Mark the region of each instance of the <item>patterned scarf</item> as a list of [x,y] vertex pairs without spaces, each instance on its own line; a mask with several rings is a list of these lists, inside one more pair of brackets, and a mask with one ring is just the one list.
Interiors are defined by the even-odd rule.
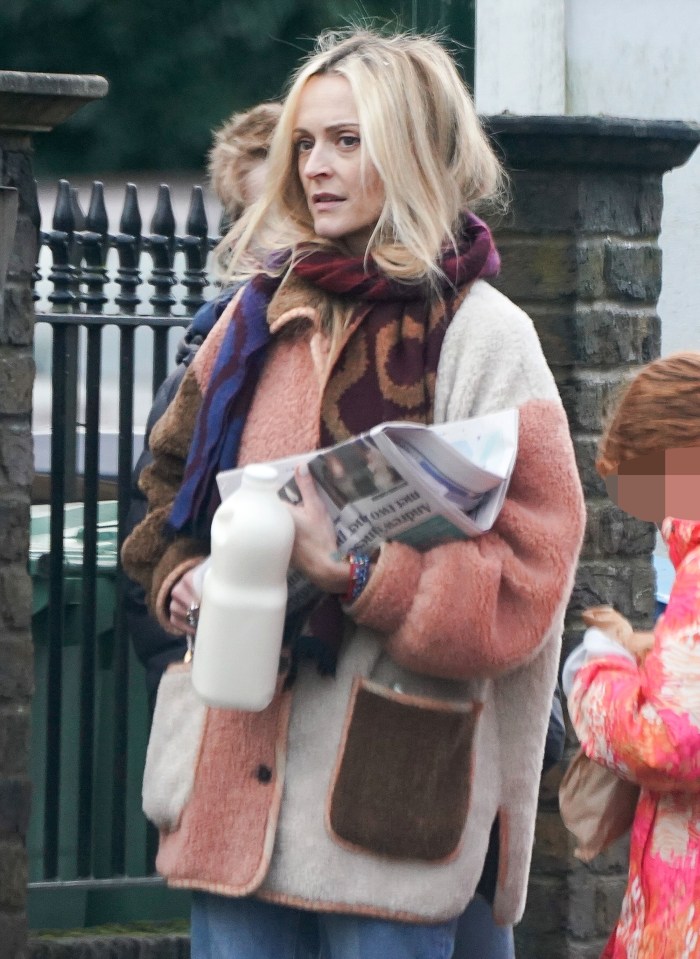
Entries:
[[[388,420],[432,421],[435,380],[443,337],[469,283],[497,273],[500,261],[488,227],[474,215],[466,213],[456,248],[445,248],[439,262],[444,278],[437,296],[424,284],[401,283],[387,278],[370,259],[366,268],[363,258],[344,257],[332,252],[314,251],[290,267],[303,280],[331,296],[354,304],[350,322],[323,396],[321,415],[321,445],[331,445]],[[282,279],[259,274],[247,284],[226,333],[199,412],[182,483],[168,520],[174,531],[205,535],[218,502],[217,472],[235,467],[246,416],[261,372],[271,334],[267,322],[267,308]]]

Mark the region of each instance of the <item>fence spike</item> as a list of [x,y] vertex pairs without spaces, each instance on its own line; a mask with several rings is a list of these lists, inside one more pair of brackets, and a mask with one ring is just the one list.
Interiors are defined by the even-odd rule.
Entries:
[[52,255],[52,268],[48,278],[54,288],[48,296],[53,312],[69,313],[78,301],[77,269],[74,264],[77,254],[74,239],[74,219],[69,182],[62,178],[58,183],[56,203],[53,218],[53,229],[46,235]]
[[151,224],[151,233],[173,238],[175,234],[175,221],[169,186],[165,184],[161,184],[159,188],[156,206],[153,218]]
[[62,179],[58,181],[57,195],[53,218],[53,230],[62,232],[67,234],[71,234],[75,227],[75,222],[69,181]]
[[137,186],[131,182],[126,185],[124,204],[119,225],[120,233],[129,235],[135,238],[140,238],[142,229],[142,220],[139,207]]
[[116,279],[121,291],[115,298],[115,302],[126,315],[134,315],[141,301],[137,294],[137,289],[141,281],[139,265],[142,242],[142,221],[138,201],[138,192],[135,183],[127,183],[123,208],[120,220],[120,231],[113,239],[118,252],[119,264]]
[[102,181],[94,181],[93,183],[89,208],[84,227],[90,231],[106,236],[108,229],[108,219],[104,195],[104,186]]
[[78,188],[70,186],[70,196],[71,208],[73,215],[73,227],[76,231],[85,229],[85,216],[80,205]]
[[151,235],[144,239],[145,245],[150,251],[153,267],[148,281],[156,290],[149,300],[157,316],[168,316],[176,302],[172,292],[176,279],[173,267],[176,243],[175,236],[175,220],[172,205],[169,185],[160,184],[155,211],[151,224]]
[[85,264],[80,276],[81,285],[87,288],[80,295],[80,301],[85,305],[87,313],[101,313],[108,299],[104,291],[107,281],[106,258],[108,246],[107,232],[108,228],[108,220],[104,197],[104,189],[102,181],[94,181],[93,184],[89,209],[86,221],[86,229],[76,234],[77,239],[82,247]]
[[201,186],[195,186],[192,190],[186,228],[187,235],[180,239],[179,245],[185,254],[186,266],[182,282],[188,291],[182,300],[188,314],[192,316],[204,302],[203,291],[207,284],[205,268],[209,248],[208,225],[204,204],[203,193]]
[[204,202],[203,190],[201,186],[193,186],[191,194],[190,203],[186,224],[186,233],[191,236],[196,236],[202,238],[208,237],[208,224]]

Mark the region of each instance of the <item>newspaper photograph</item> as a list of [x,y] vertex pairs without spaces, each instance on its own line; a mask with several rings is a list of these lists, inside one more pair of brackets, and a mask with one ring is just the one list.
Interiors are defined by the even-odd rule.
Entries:
[[[305,462],[334,523],[338,547],[342,555],[357,549],[372,555],[383,541],[399,541],[423,550],[450,540],[478,536],[492,528],[503,503],[517,455],[518,410],[512,408],[495,414],[430,426],[401,422],[382,423],[368,432],[330,448],[269,463],[279,471],[281,497],[294,504],[301,499],[294,477],[295,467]],[[314,588],[301,576],[292,572],[288,583],[290,612],[313,600]],[[217,479],[222,501],[240,486],[242,468],[220,472]]]

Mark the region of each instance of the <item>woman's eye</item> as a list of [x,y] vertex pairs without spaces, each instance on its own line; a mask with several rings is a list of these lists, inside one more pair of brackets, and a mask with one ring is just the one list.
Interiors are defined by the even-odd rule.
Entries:
[[338,143],[343,147],[349,149],[356,147],[360,142],[360,137],[355,134],[342,134],[339,138]]
[[308,138],[301,138],[296,141],[296,150],[298,154],[309,152],[313,147],[313,142]]

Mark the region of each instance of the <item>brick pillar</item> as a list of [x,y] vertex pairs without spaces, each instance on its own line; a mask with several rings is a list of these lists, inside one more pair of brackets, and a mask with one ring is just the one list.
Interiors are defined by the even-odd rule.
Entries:
[[28,759],[33,671],[31,636],[31,582],[27,572],[30,514],[30,490],[33,473],[31,426],[32,389],[34,376],[31,278],[38,252],[38,205],[31,161],[33,132],[50,130],[84,104],[106,94],[107,84],[103,78],[21,73],[0,71],[0,958],[17,959],[26,955],[26,867],[25,838],[29,815],[30,794]]
[[[686,162],[700,139],[700,127],[692,124],[586,117],[510,117],[504,114],[486,121],[512,176],[512,209],[495,231],[504,262],[498,287],[532,316],[568,413],[588,509],[587,532],[569,613],[565,651],[577,642],[581,632],[579,610],[599,603],[611,603],[639,627],[650,627],[654,608],[654,580],[651,556],[654,545],[654,527],[624,514],[611,503],[593,465],[602,424],[620,386],[638,366],[660,355],[660,319],[656,311],[661,284],[661,252],[658,245],[663,199],[663,173]],[[586,867],[571,857],[573,845],[560,820],[556,801],[560,770],[552,772],[543,784],[527,911],[517,931],[518,959],[596,959],[617,918],[626,880],[627,850],[624,840]]]

